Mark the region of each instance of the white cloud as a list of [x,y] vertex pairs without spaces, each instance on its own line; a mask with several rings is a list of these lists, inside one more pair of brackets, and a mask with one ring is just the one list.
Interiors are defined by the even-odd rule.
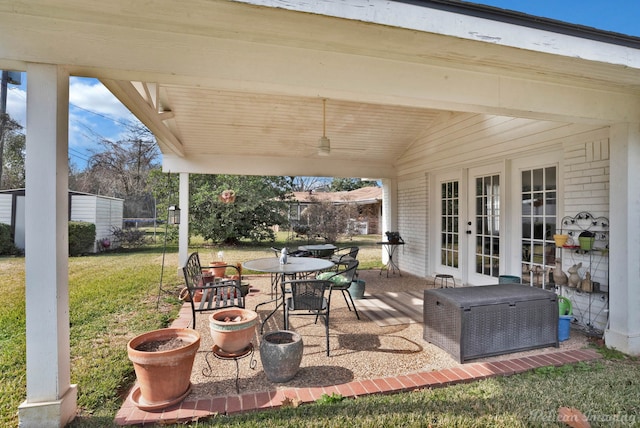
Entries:
[[[97,122],[104,121],[112,121],[114,126],[119,126],[124,123],[136,120],[134,116],[96,79],[71,77],[69,91],[70,104],[81,108],[75,112],[70,111],[70,121],[78,120],[91,127],[99,127],[98,123],[92,123],[92,116]],[[8,85],[7,100],[7,113],[22,126],[26,126],[26,77],[23,73],[23,81],[21,86]]]
[[[116,141],[125,138],[127,131],[126,125],[137,120],[97,79],[71,77],[69,81],[69,140],[70,154],[74,161],[83,165],[92,150],[98,148],[100,140],[105,139]],[[15,120],[26,129],[26,103],[28,86],[26,74],[23,74],[21,86],[8,85],[7,100],[7,113]]]
[[71,104],[86,110],[103,115],[118,121],[128,122],[134,120],[134,116],[97,80],[92,79],[72,77],[70,80],[70,91],[69,95]]
[[26,91],[20,87],[8,85],[7,98],[6,112],[24,128],[26,125]]

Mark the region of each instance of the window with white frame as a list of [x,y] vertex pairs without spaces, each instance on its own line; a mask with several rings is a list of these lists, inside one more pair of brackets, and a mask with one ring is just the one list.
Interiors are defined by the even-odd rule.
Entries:
[[459,181],[448,181],[441,183],[441,213],[440,250],[441,258],[440,263],[445,266],[457,268],[459,261]]

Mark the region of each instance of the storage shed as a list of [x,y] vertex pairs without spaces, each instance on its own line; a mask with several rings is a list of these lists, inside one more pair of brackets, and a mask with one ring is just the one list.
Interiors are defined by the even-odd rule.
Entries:
[[[97,252],[99,248],[98,242],[105,238],[109,238],[113,244],[112,227],[121,228],[123,223],[123,209],[124,199],[97,195],[73,191],[69,191],[69,211],[69,221],[81,221],[96,224],[96,241],[92,252]],[[25,246],[25,189],[13,189],[11,190],[0,190],[0,222],[11,226],[13,240],[16,247],[24,250]]]

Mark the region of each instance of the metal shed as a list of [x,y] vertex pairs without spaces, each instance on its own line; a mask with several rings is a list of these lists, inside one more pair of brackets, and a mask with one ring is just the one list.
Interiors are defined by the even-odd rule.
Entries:
[[[69,191],[69,220],[93,223],[96,227],[96,241],[92,252],[98,252],[98,242],[105,238],[109,238],[113,243],[112,234],[112,227],[121,228],[123,223],[123,199],[73,191]],[[25,245],[25,189],[0,190],[0,223],[11,225],[12,237],[16,246],[24,251]]]

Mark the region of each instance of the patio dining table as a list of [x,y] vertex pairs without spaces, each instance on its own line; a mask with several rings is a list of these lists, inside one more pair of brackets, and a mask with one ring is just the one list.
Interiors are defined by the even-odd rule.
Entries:
[[[242,263],[243,269],[267,273],[277,274],[277,281],[281,286],[287,275],[294,275],[317,272],[329,269],[333,267],[334,263],[327,259],[308,257],[289,257],[286,264],[280,264],[278,257],[267,257],[247,261]],[[260,303],[255,308],[256,312],[258,307],[272,302],[276,302],[275,309],[262,321],[261,330],[262,334],[264,326],[270,317],[274,315],[279,308],[284,306],[285,300],[285,296],[282,292],[282,299],[278,299],[277,294],[275,299]]]
[[309,245],[299,246],[298,249],[302,251],[307,251],[311,253],[315,257],[320,257],[322,258],[331,257],[337,248],[334,244],[315,244],[313,245]]

